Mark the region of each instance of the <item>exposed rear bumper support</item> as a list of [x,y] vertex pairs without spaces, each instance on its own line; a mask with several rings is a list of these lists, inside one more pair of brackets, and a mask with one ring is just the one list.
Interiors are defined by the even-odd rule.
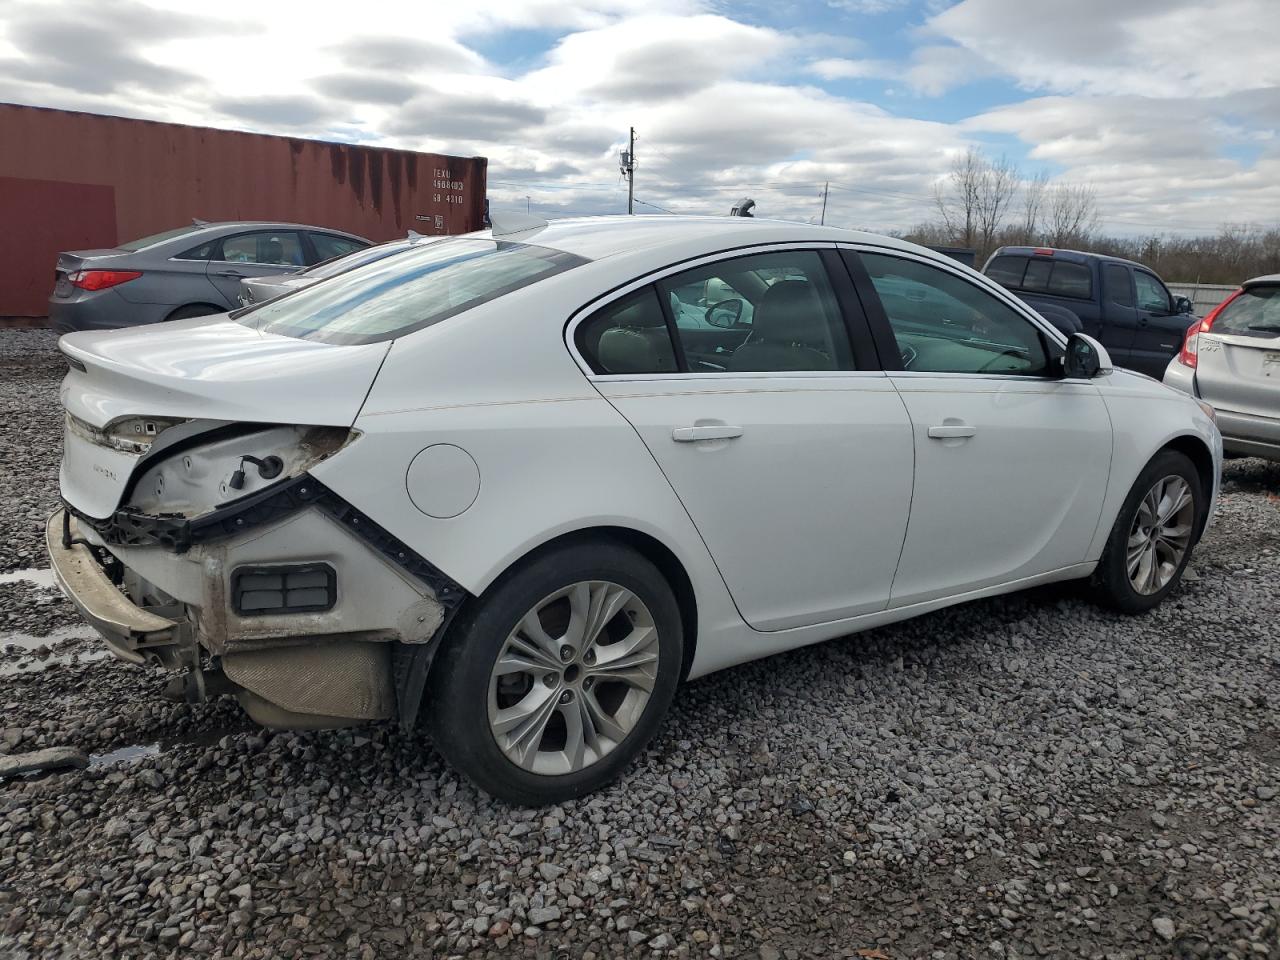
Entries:
[[46,527],[46,546],[55,580],[62,591],[88,623],[102,635],[110,651],[121,659],[138,665],[146,660],[139,647],[172,645],[179,642],[182,624],[139,607],[127,598],[108,578],[84,541],[64,536],[64,532],[75,535],[77,522],[60,510],[52,515]]

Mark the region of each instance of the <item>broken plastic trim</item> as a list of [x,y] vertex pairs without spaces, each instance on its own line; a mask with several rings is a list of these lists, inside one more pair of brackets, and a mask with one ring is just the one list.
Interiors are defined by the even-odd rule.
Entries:
[[369,544],[384,557],[430,587],[444,610],[444,619],[429,643],[396,645],[392,652],[392,669],[402,727],[412,729],[422,700],[426,675],[448,627],[469,594],[460,584],[311,476],[304,475],[282,481],[259,492],[228,503],[201,517],[189,519],[174,515],[150,515],[122,508],[105,520],[88,517],[64,501],[67,512],[95,529],[107,544],[130,546],[155,545],[183,554],[192,546],[237,534],[274,521],[313,505]]
[[463,588],[432,564],[311,476],[305,474],[283,481],[256,493],[231,501],[200,517],[187,518],[174,514],[147,514],[126,508],[117,510],[109,519],[90,518],[66,503],[67,509],[98,532],[107,544],[127,546],[159,546],[183,554],[194,545],[210,542],[244,532],[277,520],[309,506],[315,506],[375,548],[382,555],[431,587],[438,601],[448,609],[459,605],[467,594]]

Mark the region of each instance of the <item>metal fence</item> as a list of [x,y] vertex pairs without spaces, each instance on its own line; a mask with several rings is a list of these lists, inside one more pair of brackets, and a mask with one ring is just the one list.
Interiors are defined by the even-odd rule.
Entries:
[[1198,316],[1204,316],[1229,296],[1231,292],[1237,289],[1237,285],[1182,283],[1167,283],[1168,288],[1173,295],[1187,297],[1192,301],[1194,314]]

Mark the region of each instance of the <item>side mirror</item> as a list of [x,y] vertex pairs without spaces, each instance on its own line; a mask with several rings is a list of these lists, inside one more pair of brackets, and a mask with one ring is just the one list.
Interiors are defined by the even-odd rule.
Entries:
[[1063,377],[1069,379],[1089,379],[1109,375],[1114,369],[1108,353],[1101,343],[1086,334],[1074,333],[1068,338],[1065,354],[1061,361],[1062,365]]
[[730,299],[714,303],[707,308],[705,315],[706,322],[712,326],[723,329],[734,329],[738,327],[743,308],[743,301],[739,299]]
[[1177,314],[1191,314],[1193,310],[1193,304],[1191,300],[1184,296],[1175,296],[1175,310]]

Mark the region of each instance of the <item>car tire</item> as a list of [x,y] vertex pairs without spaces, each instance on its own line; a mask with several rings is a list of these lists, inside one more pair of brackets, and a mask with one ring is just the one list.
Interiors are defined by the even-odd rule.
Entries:
[[[1199,473],[1189,458],[1177,451],[1165,450],[1156,455],[1140,473],[1120,510],[1092,580],[1095,594],[1101,603],[1127,614],[1137,614],[1154,608],[1177,587],[1194,548],[1206,507]],[[1171,510],[1167,521],[1160,521],[1160,506],[1172,507],[1188,494],[1191,502],[1179,510]]]
[[190,304],[177,308],[164,319],[167,321],[180,320],[205,316],[211,316],[224,311],[212,305],[206,304]]
[[671,702],[682,672],[683,638],[679,607],[669,584],[655,566],[635,550],[607,539],[557,546],[522,563],[461,610],[449,629],[429,677],[425,708],[433,741],[451,764],[485,792],[512,804],[534,806],[574,799],[612,782],[656,733]]

